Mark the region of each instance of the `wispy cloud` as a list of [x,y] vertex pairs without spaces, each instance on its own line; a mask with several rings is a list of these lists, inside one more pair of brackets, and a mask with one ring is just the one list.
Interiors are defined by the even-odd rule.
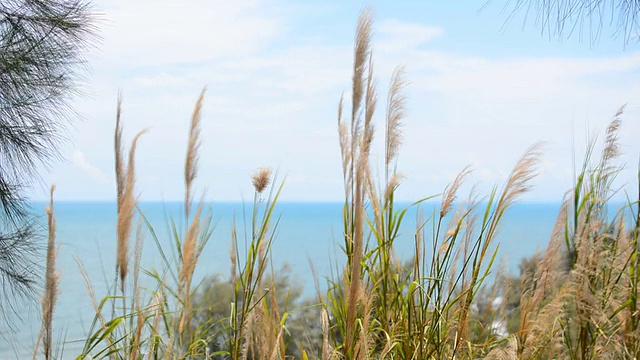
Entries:
[[377,50],[384,52],[392,52],[416,48],[437,37],[441,36],[445,32],[441,27],[433,26],[428,26],[421,24],[403,22],[395,19],[389,19],[381,22],[376,28],[379,34],[380,40],[376,41]]
[[104,41],[102,48],[106,57],[121,64],[144,66],[157,66],[171,64],[186,64],[233,56],[245,56],[263,49],[269,44],[269,40],[282,31],[283,26],[276,12],[262,6],[260,1],[191,0],[178,2],[171,0],[138,0],[134,1],[116,0],[105,4],[106,18],[102,34]]
[[[174,1],[115,1],[108,3],[103,56],[94,63],[93,98],[77,103],[87,119],[74,135],[76,151],[68,144],[75,165],[96,179],[107,179],[98,169],[111,169],[111,145],[117,90],[124,89],[124,125],[129,134],[146,127],[153,130],[143,152],[139,152],[139,186],[145,199],[181,199],[182,179],[179,175],[183,160],[189,115],[201,86],[209,85],[203,111],[202,181],[213,199],[234,200],[251,192],[250,173],[259,166],[273,166],[291,175],[282,199],[303,200],[338,200],[342,194],[336,126],[337,102],[343,92],[348,99],[352,67],[351,33],[329,34],[312,11],[292,15],[286,11],[276,14],[272,1],[231,2],[192,0],[178,6]],[[618,106],[630,101],[625,119],[640,116],[640,78],[640,53],[622,53],[605,57],[493,55],[490,51],[463,54],[441,48],[447,37],[447,27],[404,21],[398,16],[388,20],[380,13],[375,28],[374,59],[381,100],[387,95],[385,87],[394,65],[405,64],[409,81],[405,142],[400,154],[399,169],[406,177],[400,193],[407,200],[440,192],[466,164],[474,165],[474,179],[492,185],[505,176],[525,148],[537,141],[549,142],[535,195],[557,200],[570,185],[571,137],[575,130],[577,152],[583,149],[585,128],[593,132],[603,130]],[[622,127],[623,150],[636,155],[639,149],[633,135],[640,133],[639,123],[627,120]],[[57,171],[57,184],[74,183],[69,172]],[[112,186],[101,186],[96,198],[112,198]],[[372,156],[382,159],[379,136]],[[381,121],[384,110],[381,104],[376,121]],[[305,28],[288,28],[294,23]],[[85,194],[91,193],[89,182]]]
[[79,168],[87,175],[92,179],[103,184],[108,183],[108,179],[104,173],[96,166],[90,163],[83,152],[79,150],[75,150],[72,155],[72,160],[73,164]]

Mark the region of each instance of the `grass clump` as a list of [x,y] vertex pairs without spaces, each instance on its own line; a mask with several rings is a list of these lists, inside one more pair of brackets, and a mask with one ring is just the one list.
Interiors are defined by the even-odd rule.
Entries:
[[[399,207],[393,200],[402,176],[395,171],[401,137],[400,125],[405,114],[403,88],[405,83],[402,68],[396,69],[391,78],[385,121],[385,167],[384,182],[378,184],[372,173],[369,154],[374,134],[372,119],[376,108],[376,92],[370,48],[371,16],[365,11],[360,20],[356,37],[351,118],[348,122],[342,119],[343,103],[339,104],[339,124],[345,188],[344,223],[344,252],[348,261],[341,278],[332,280],[324,303],[333,318],[331,326],[333,356],[358,359],[381,358],[427,358],[472,357],[483,352],[487,346],[470,343],[469,327],[472,304],[491,269],[497,253],[494,241],[504,214],[512,203],[527,190],[528,181],[533,177],[535,164],[539,155],[539,146],[532,147],[520,159],[502,190],[494,189],[484,205],[474,200],[459,208],[451,218],[459,187],[471,170],[465,168],[444,192],[440,208],[426,220],[419,220],[416,226],[414,258],[406,266],[394,255],[394,241],[398,239],[401,226],[409,209]],[[428,199],[422,199],[410,206],[416,206]]]
[[594,140],[588,148],[582,168],[576,178],[576,185],[566,196],[547,250],[542,256],[535,269],[522,279],[519,335],[519,355],[526,358],[551,357],[566,357],[574,359],[613,358],[635,358],[640,355],[637,340],[639,335],[637,306],[638,270],[637,254],[638,250],[638,201],[629,200],[627,204],[612,212],[610,200],[615,193],[612,183],[620,168],[612,164],[619,152],[617,141],[622,108],[607,128],[605,142],[600,158],[594,162],[592,158],[594,151]]

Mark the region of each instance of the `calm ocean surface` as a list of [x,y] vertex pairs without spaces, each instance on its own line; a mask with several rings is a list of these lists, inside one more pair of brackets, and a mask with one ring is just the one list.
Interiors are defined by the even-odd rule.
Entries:
[[[54,330],[55,334],[65,334],[64,358],[74,359],[83,343],[73,341],[83,338],[93,318],[94,311],[76,260],[82,263],[89,275],[98,300],[105,295],[114,275],[116,244],[115,240],[116,208],[114,203],[62,202],[54,204],[58,228],[57,239],[60,246],[57,263],[60,276],[60,293],[55,313]],[[313,294],[314,288],[309,259],[313,261],[323,286],[325,275],[330,275],[332,264],[344,262],[340,252],[342,203],[279,203],[275,212],[280,218],[272,253],[276,268],[283,263],[290,264],[300,283],[304,285],[308,294]],[[515,204],[507,214],[500,232],[500,258],[506,261],[510,270],[516,273],[519,260],[545,247],[555,222],[559,204]],[[231,225],[235,215],[239,242],[243,248],[244,236],[244,212],[250,217],[250,204],[235,203],[212,203],[211,208],[215,230],[199,261],[195,274],[195,281],[199,281],[211,274],[229,274],[230,262],[229,257]],[[34,303],[31,307],[24,305],[18,309],[23,318],[12,332],[6,328],[4,318],[0,323],[0,359],[22,359],[31,357],[39,328],[39,308]],[[182,205],[178,203],[141,203],[140,205],[165,247],[169,245],[166,215],[173,216],[181,226]],[[412,256],[416,211],[412,210],[407,214],[400,238],[396,243],[396,254],[405,260]],[[160,269],[161,264],[156,245],[145,227],[143,231],[145,241],[141,265],[146,269]],[[434,209],[435,204],[423,204],[420,208],[427,218]],[[44,210],[45,203],[33,204],[34,211]]]

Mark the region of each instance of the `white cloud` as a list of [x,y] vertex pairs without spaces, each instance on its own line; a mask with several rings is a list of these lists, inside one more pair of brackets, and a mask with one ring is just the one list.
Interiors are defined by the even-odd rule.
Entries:
[[101,47],[105,56],[123,65],[155,66],[176,63],[193,63],[232,56],[245,56],[263,49],[268,44],[270,39],[281,31],[283,26],[276,15],[258,1],[190,0],[181,1],[165,0],[152,1],[148,0],[115,0],[106,5],[106,20],[102,29],[103,44]]
[[393,19],[383,21],[374,28],[380,36],[380,40],[376,42],[377,50],[384,52],[394,52],[418,47],[431,40],[442,35],[444,32],[442,28],[413,23],[408,23]]
[[[424,79],[429,81],[420,81],[417,85],[433,91],[453,93],[457,96],[472,96],[477,100],[481,100],[514,104],[539,100],[550,100],[557,99],[572,100],[578,97],[591,97],[594,91],[605,93],[618,90],[629,85],[624,83],[638,77],[632,73],[640,68],[640,52],[618,57],[588,59],[574,58],[535,58],[491,59],[479,57],[462,57],[430,51],[415,52],[412,64],[419,70],[431,71]],[[607,76],[614,79],[617,74],[623,74],[628,78],[622,83],[608,83],[604,81],[589,81],[599,76],[598,80],[607,80]]]
[[90,163],[83,152],[79,150],[75,150],[72,155],[72,160],[73,164],[79,168],[92,179],[102,184],[108,183],[108,180],[105,174],[96,166]]
[[[352,49],[343,38],[352,39],[352,34],[313,36],[313,18],[296,20],[308,27],[302,36],[286,28],[286,14],[274,16],[263,2],[254,1],[247,4],[189,1],[183,11],[171,10],[165,1],[156,6],[147,0],[140,2],[115,2],[113,12],[107,12],[114,22],[106,35],[105,58],[97,64],[93,78],[94,98],[77,103],[88,120],[78,125],[74,145],[68,144],[67,153],[74,153],[74,163],[92,176],[105,179],[98,169],[112,169],[112,139],[117,89],[124,89],[123,125],[128,136],[145,127],[151,130],[142,140],[137,155],[138,186],[144,199],[181,199],[183,164],[189,118],[201,86],[209,85],[204,104],[200,184],[209,189],[207,194],[215,200],[236,200],[251,193],[250,176],[256,167],[272,166],[284,174],[292,174],[283,193],[283,200],[339,200],[343,190],[336,128],[337,102],[344,91],[348,110]],[[400,154],[399,170],[407,177],[400,190],[404,200],[440,192],[467,163],[476,169],[469,182],[480,181],[488,187],[505,178],[522,152],[536,141],[547,141],[538,187],[531,197],[558,200],[570,184],[571,132],[575,129],[578,155],[584,147],[584,128],[601,133],[619,105],[630,101],[626,120],[640,115],[639,54],[625,54],[601,58],[551,57],[493,57],[489,54],[461,55],[434,49],[429,41],[444,33],[441,28],[392,20],[381,20],[374,28],[374,63],[379,86],[378,129],[382,129],[386,86],[392,67],[405,63],[409,85],[408,118],[404,121],[405,141]],[[640,124],[628,121],[623,124],[622,148],[634,156],[640,151],[633,135],[640,133]],[[95,192],[97,199],[113,198],[113,186],[104,186]],[[57,184],[75,184],[68,172],[57,171]],[[157,38],[153,30],[167,25],[172,31],[166,38]],[[374,155],[381,159],[381,132],[377,134]],[[254,18],[271,26],[248,24]],[[176,47],[168,46],[168,41],[184,41]],[[196,13],[193,18],[176,15]],[[634,180],[628,173],[623,179]]]

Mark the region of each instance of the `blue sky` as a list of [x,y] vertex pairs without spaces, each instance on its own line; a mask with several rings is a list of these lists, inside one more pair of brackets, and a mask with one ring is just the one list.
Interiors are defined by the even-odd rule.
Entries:
[[[190,112],[203,85],[208,87],[204,108],[199,187],[210,200],[230,201],[252,197],[250,175],[256,168],[270,166],[287,178],[282,199],[294,201],[338,201],[342,193],[336,114],[338,98],[350,90],[352,45],[357,17],[365,2],[254,0],[245,2],[198,0],[183,1],[95,1],[95,7],[102,15],[99,25],[102,42],[87,55],[91,68],[83,88],[85,95],[74,100],[73,104],[84,119],[68,130],[69,141],[61,147],[65,159],[42,171],[43,183],[33,188],[33,198],[46,198],[46,184],[56,182],[58,200],[113,200],[115,195],[112,142],[117,92],[122,89],[124,100],[123,120],[127,142],[140,129],[150,129],[140,142],[137,155],[138,189],[141,200],[174,200],[183,198],[183,165]],[[373,55],[379,96],[383,105],[389,76],[396,65],[405,65],[407,75],[408,115],[404,122],[404,141],[397,169],[406,177],[398,195],[404,201],[440,193],[463,167],[470,164],[474,170],[465,192],[474,184],[485,190],[504,181],[512,166],[529,145],[543,140],[546,144],[533,191],[525,199],[532,201],[558,201],[572,183],[572,135],[579,161],[588,134],[601,134],[620,105],[627,104],[621,135],[623,155],[619,162],[630,166],[619,176],[619,185],[636,184],[640,128],[640,55],[638,44],[613,36],[615,28],[605,28],[596,42],[590,40],[588,30],[561,38],[544,33],[521,13],[509,21],[509,11],[504,11],[505,0],[494,0],[483,9],[484,1],[387,1],[367,2],[374,11]],[[382,158],[379,134],[373,155],[376,168]],[[378,128],[382,128],[384,107],[378,107]]]

